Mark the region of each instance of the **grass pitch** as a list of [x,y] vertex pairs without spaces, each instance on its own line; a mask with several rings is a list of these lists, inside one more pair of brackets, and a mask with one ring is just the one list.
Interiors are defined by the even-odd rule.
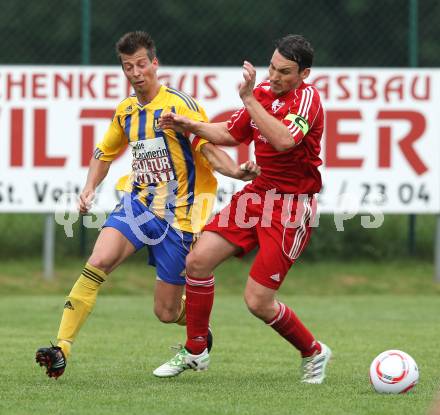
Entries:
[[[222,292],[216,297],[212,320],[215,340],[209,371],[199,373],[188,371],[173,379],[158,379],[151,374],[152,370],[174,354],[167,347],[184,340],[184,329],[175,325],[160,324],[152,315],[152,296],[99,296],[95,310],[80,334],[65,373],[58,381],[47,378],[34,361],[35,349],[55,338],[63,303],[63,295],[1,296],[0,357],[0,414],[7,414],[238,414],[284,414],[311,415],[370,414],[379,415],[426,414],[439,385],[439,368],[438,329],[440,325],[440,298],[433,296],[360,295],[304,296],[281,295],[281,299],[293,307],[317,336],[333,348],[334,358],[328,369],[328,377],[324,385],[304,385],[299,382],[299,356],[283,339],[248,313],[240,295]],[[400,348],[412,355],[418,363],[420,371],[420,384],[408,395],[380,395],[373,392],[368,380],[368,371],[371,360],[380,352],[392,348]]]

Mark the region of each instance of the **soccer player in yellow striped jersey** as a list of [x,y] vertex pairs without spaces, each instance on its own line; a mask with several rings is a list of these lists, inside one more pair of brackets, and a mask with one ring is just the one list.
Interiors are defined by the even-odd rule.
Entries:
[[131,175],[120,181],[119,186],[125,191],[122,199],[107,219],[98,237],[91,255],[66,300],[57,338],[57,346],[38,348],[35,360],[46,368],[47,376],[57,378],[63,374],[74,340],[95,304],[99,288],[111,272],[130,255],[146,245],[149,252],[149,263],[156,267],[156,282],[154,296],[154,312],[161,322],[185,324],[185,310],[182,298],[185,282],[185,259],[194,241],[194,237],[209,216],[209,212],[216,190],[216,183],[212,169],[228,176],[243,180],[251,180],[259,174],[259,167],[249,160],[244,166],[239,166],[224,152],[202,138],[176,131],[159,129],[159,119],[163,113],[173,112],[198,121],[208,121],[205,112],[193,98],[177,90],[160,84],[157,77],[158,63],[154,42],[147,32],[131,32],[124,35],[115,46],[125,75],[133,87],[135,93],[119,104],[114,117],[102,141],[98,144],[91,160],[86,183],[80,197],[80,213],[87,213],[93,200],[96,188],[106,176],[112,162],[129,144],[133,155]]
[[[167,220],[173,228],[188,232],[196,233],[200,231],[209,215],[210,209],[216,193],[216,180],[212,173],[212,168],[201,151],[207,141],[193,136],[188,138],[184,134],[171,130],[164,132],[159,128],[158,123],[162,113],[172,112],[186,116],[197,121],[208,121],[204,109],[191,97],[175,89],[161,85],[158,93],[151,102],[143,105],[139,102],[135,94],[127,98],[119,104],[112,122],[104,138],[96,147],[95,156],[103,161],[112,161],[128,143],[133,154],[132,174],[123,178],[118,184],[118,189],[134,193],[144,205],[148,206],[150,211],[156,215]],[[202,212],[198,205],[204,203],[209,207]]]

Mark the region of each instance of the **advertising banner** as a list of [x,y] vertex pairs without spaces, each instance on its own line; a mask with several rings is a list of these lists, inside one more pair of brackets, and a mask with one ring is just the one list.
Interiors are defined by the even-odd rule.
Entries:
[[[309,79],[319,90],[325,112],[325,128],[321,150],[323,185],[318,205],[321,213],[331,213],[342,209],[363,212],[379,210],[385,213],[440,213],[440,70],[420,69],[314,68]],[[95,146],[106,130],[118,103],[132,92],[119,67],[42,66],[0,66],[0,212],[52,212],[56,210],[57,202],[63,194],[79,194],[86,179],[88,164]],[[242,77],[242,68],[205,68],[161,67],[158,72],[161,82],[190,94],[204,107],[212,121],[225,121],[241,104],[237,89]],[[119,178],[128,173],[131,165],[131,154],[127,151],[112,163],[109,174],[99,189],[97,203],[102,210],[111,211],[119,198],[114,186]],[[218,175],[219,185],[216,210],[225,205],[232,194],[243,186],[241,182]],[[240,163],[254,156],[252,147],[240,146],[226,150]],[[258,82],[267,77],[267,68],[258,68]]]

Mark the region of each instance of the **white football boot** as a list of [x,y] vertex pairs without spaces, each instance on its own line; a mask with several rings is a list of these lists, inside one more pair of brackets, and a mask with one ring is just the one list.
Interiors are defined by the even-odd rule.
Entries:
[[323,343],[319,342],[321,346],[321,351],[318,355],[316,352],[313,356],[303,358],[301,367],[303,372],[302,381],[303,383],[316,384],[321,384],[324,380],[326,367],[332,355],[330,348]]
[[158,377],[173,377],[178,375],[187,369],[192,369],[198,371],[207,370],[210,360],[208,349],[205,349],[201,354],[197,355],[190,354],[183,346],[176,355],[171,359],[153,371],[153,374]]

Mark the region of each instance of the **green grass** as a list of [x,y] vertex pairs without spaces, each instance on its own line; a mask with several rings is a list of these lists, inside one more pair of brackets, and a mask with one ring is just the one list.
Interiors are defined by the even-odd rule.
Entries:
[[[159,323],[152,314],[154,268],[146,266],[142,255],[137,255],[113,273],[102,288],[95,310],[80,334],[65,374],[57,381],[47,378],[33,360],[36,348],[55,339],[64,298],[82,269],[83,260],[57,260],[55,280],[42,280],[41,260],[3,261],[0,270],[0,414],[218,414],[300,414],[315,415],[349,414],[360,415],[425,414],[440,386],[438,335],[440,324],[440,284],[434,283],[432,263],[414,261],[373,263],[363,262],[298,262],[291,270],[280,292],[280,298],[294,309],[318,338],[328,343],[335,353],[324,385],[302,385],[299,381],[299,356],[283,339],[248,313],[241,297],[250,263],[231,259],[216,271],[216,297],[212,320],[216,338],[210,368],[206,373],[185,373],[174,379],[155,379],[151,371],[173,355],[167,347],[185,339],[184,328]],[[420,384],[409,395],[385,396],[374,393],[369,384],[367,371],[372,360],[380,351],[397,347],[411,354],[418,363],[421,375]]]
[[[287,294],[314,295],[357,295],[372,294],[425,295],[440,294],[440,284],[434,281],[434,267],[429,261],[411,261],[377,262],[357,261],[337,262],[304,260],[296,263],[290,271],[283,284],[281,292]],[[26,295],[41,294],[67,294],[79,275],[84,265],[84,260],[70,259],[57,260],[55,278],[51,281],[44,281],[42,274],[43,266],[40,259],[25,259],[21,261],[13,260],[3,260],[0,269],[0,285],[2,294]],[[113,272],[101,290],[102,295],[151,293],[154,286],[155,276],[155,268],[146,265],[145,253],[141,252]],[[217,289],[219,293],[240,294],[243,290],[251,264],[252,258],[242,261],[231,257],[215,271]]]
[[[299,381],[299,357],[283,339],[248,313],[239,295],[224,293],[216,298],[212,322],[215,329],[215,342],[210,369],[203,373],[187,372],[174,379],[156,379],[150,372],[172,354],[168,346],[184,338],[183,328],[173,325],[164,325],[156,321],[151,312],[152,296],[100,296],[94,313],[82,330],[65,374],[57,381],[47,378],[33,360],[35,349],[55,337],[63,301],[62,296],[2,296],[0,303],[0,315],[3,321],[0,327],[1,371],[0,414],[238,414],[303,414],[311,415],[370,414],[378,415],[425,414],[439,386],[438,362],[440,353],[437,343],[440,324],[440,299],[436,296],[392,296],[388,295],[328,296],[300,296],[282,295],[282,299],[293,307],[315,333],[333,348],[334,358],[329,367],[327,382],[322,385],[302,385]],[[421,375],[420,384],[408,395],[380,395],[373,392],[367,379],[370,361],[380,352],[392,348],[402,348],[417,360]]]

